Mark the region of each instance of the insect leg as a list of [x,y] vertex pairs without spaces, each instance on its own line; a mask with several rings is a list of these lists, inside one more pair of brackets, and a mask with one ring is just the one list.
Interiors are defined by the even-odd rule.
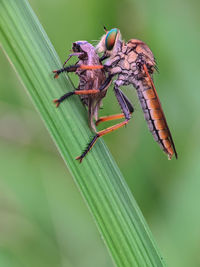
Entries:
[[130,112],[131,113],[135,112],[134,111],[133,105],[132,104],[125,94],[118,88],[118,90],[126,103],[127,106]]
[[57,108],[60,104],[62,102],[66,99],[72,95],[74,95],[74,91],[70,92],[69,92],[65,94],[58,99],[53,100],[53,101],[56,105]]
[[[118,114],[106,116],[100,117],[96,122],[96,126],[100,124],[102,122],[113,120],[120,119],[125,117],[124,113],[120,114]],[[134,112],[134,109],[131,103],[124,93],[119,89],[118,90],[120,91],[121,95],[126,103],[128,108],[131,114],[132,113]]]
[[60,104],[62,102],[67,98],[73,95],[89,95],[98,93],[102,90],[109,86],[111,82],[112,78],[112,75],[111,75],[109,76],[108,76],[104,83],[101,85],[99,89],[82,90],[77,90],[70,92],[67,93],[62,96],[58,99],[56,99],[52,102],[56,103],[56,107],[58,107]]
[[82,95],[95,94],[100,92],[106,88],[110,85],[112,79],[112,75],[108,76],[104,82],[99,88],[100,89],[96,89],[82,90],[77,90],[73,92],[78,95]]
[[79,163],[81,163],[83,159],[95,144],[98,138],[109,133],[122,127],[128,123],[131,117],[130,114],[130,110],[129,112],[128,106],[124,98],[123,99],[123,94],[116,84],[114,88],[117,99],[123,112],[125,119],[124,121],[113,126],[107,128],[101,131],[97,132],[97,133],[90,142],[87,147],[85,151],[79,157],[75,158],[81,162]]
[[65,67],[62,68],[58,70],[54,70],[53,73],[55,73],[54,78],[59,78],[57,77],[61,74],[59,73],[66,72],[75,72],[77,69],[88,70],[102,69],[105,67],[102,65],[80,65],[76,64],[78,65],[73,65]]
[[63,72],[75,72],[79,66],[80,65],[72,65],[70,66],[64,67],[58,70],[54,70],[53,73],[55,73],[54,78],[58,78],[59,75]]
[[62,102],[69,97],[73,95],[84,95],[95,94],[99,92],[99,90],[97,89],[93,89],[89,90],[77,90],[70,92],[67,93],[62,96],[58,99],[53,100],[54,103],[56,103],[56,107],[58,107],[60,104]]
[[113,131],[118,129],[122,127],[128,123],[128,120],[126,120],[122,122],[113,126],[107,128],[97,133],[93,138],[88,145],[86,149],[81,155],[82,156],[77,157],[76,159],[80,161],[80,163],[81,163],[83,159],[91,149],[94,145],[99,137],[100,137]]
[[79,57],[85,54],[84,52],[76,52],[71,54],[70,54],[66,61],[64,62],[63,67],[64,69],[65,64],[70,60],[72,56],[78,56]]
[[111,83],[113,76],[114,75],[109,75],[104,82],[99,88],[98,90],[101,91],[108,87],[109,87],[109,86]]
[[101,123],[107,121],[115,120],[119,119],[124,118],[124,114],[122,113],[120,114],[110,115],[101,117],[96,121],[95,125],[97,126]]
[[78,68],[84,70],[93,70],[98,69],[102,69],[105,67],[102,65],[79,65]]
[[104,54],[99,60],[100,60],[101,63],[102,61],[108,58],[108,56]]
[[125,119],[129,120],[131,117],[130,115],[134,110],[132,105],[128,99],[119,88],[116,84],[114,87],[115,94],[119,104],[121,108],[124,115]]

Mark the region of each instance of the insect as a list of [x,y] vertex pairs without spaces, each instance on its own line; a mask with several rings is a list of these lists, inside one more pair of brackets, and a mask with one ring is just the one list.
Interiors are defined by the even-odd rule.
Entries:
[[115,119],[124,118],[124,121],[117,124],[97,133],[88,145],[88,146],[81,156],[82,159],[91,148],[99,137],[126,125],[131,118],[131,114],[134,110],[130,102],[120,89],[120,86],[132,84],[136,89],[141,106],[150,131],[152,134],[155,140],[160,146],[163,151],[167,154],[170,160],[174,154],[176,158],[178,157],[172,137],[156,90],[153,81],[152,76],[156,68],[156,63],[152,52],[144,42],[133,38],[126,43],[122,40],[120,30],[115,28],[108,31],[104,26],[105,32],[96,48],[99,53],[103,52],[103,56],[101,57],[100,61],[107,59],[106,63],[103,65],[108,75],[107,80],[112,80],[113,76],[118,76],[114,82],[114,91],[122,111],[122,114],[115,115],[101,118],[97,121],[97,125],[100,122]]
[[[79,77],[79,83],[78,87],[75,91],[69,92],[65,94],[58,99],[54,99],[54,103],[56,103],[57,108],[64,100],[73,95],[79,95],[84,105],[88,106],[88,112],[89,124],[95,133],[96,129],[94,122],[95,119],[98,123],[98,112],[100,107],[102,103],[102,100],[105,96],[109,85],[111,81],[110,76],[107,80],[104,68],[100,62],[99,57],[96,52],[94,47],[86,41],[78,41],[74,42],[72,47],[73,53],[69,55],[68,59],[64,62],[63,68],[52,72],[55,73],[54,78],[58,78],[59,75],[63,72],[75,72]],[[79,60],[75,65],[67,66],[65,68],[65,65],[72,56],[77,56]],[[76,158],[81,162],[85,155],[84,153],[79,157]],[[91,144],[87,152],[89,151],[93,144]]]

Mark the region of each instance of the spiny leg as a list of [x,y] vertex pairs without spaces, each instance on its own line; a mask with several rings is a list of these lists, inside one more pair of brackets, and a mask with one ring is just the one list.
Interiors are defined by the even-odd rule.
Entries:
[[[76,159],[80,161],[80,163],[81,163],[83,159],[95,144],[98,138],[104,135],[109,133],[122,127],[128,123],[131,117],[131,113],[129,110],[130,106],[128,106],[121,90],[115,85],[114,89],[115,93],[116,96],[122,110],[125,118],[125,121],[124,121],[113,126],[107,128],[97,133],[90,142],[84,152],[78,157]],[[131,110],[133,111],[133,106]]]
[[67,93],[62,96],[58,99],[53,100],[54,103],[56,103],[56,107],[58,107],[60,104],[62,102],[69,97],[73,95],[86,95],[99,93],[99,90],[97,89],[92,89],[90,90],[77,90],[70,92]]
[[52,71],[54,72],[52,73],[55,73],[54,77],[55,79],[59,77],[59,75],[63,72],[75,72],[77,70],[78,66],[79,65],[73,65],[65,67],[64,67],[60,69]]
[[93,138],[88,145],[86,149],[81,155],[82,156],[77,157],[76,159],[80,161],[80,163],[81,163],[83,159],[91,149],[94,145],[99,137],[100,137],[111,132],[120,128],[127,124],[129,120],[126,120],[120,123],[105,129],[97,133]]

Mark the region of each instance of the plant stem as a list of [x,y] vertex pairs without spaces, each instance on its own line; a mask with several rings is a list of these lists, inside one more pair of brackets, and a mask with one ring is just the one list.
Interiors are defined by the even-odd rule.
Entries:
[[30,95],[35,106],[43,120],[81,192],[94,218],[100,232],[109,250],[114,262],[118,266],[165,266],[159,252],[156,247],[149,229],[126,183],[113,159],[103,141],[100,139],[81,165],[75,159],[80,153],[91,136],[91,132],[87,124],[86,113],[78,98],[74,98],[62,105],[57,110],[51,101],[64,93],[64,92],[73,90],[73,86],[67,76],[63,75],[57,80],[53,80],[52,70],[60,68],[61,64],[55,51],[41,25],[29,4],[26,0],[15,1],[9,0],[1,0],[0,5],[0,33],[1,43],[3,48],[10,60],[24,86]]

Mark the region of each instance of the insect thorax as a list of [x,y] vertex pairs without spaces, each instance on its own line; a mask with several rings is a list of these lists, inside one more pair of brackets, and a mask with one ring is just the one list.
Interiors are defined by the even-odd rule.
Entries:
[[143,71],[143,66],[145,63],[151,75],[154,72],[155,62],[153,55],[151,51],[147,46],[147,45],[142,42],[138,40],[132,39],[127,44],[123,43],[120,48],[118,52],[110,57],[105,64],[110,74],[114,75],[118,75],[117,80],[114,82],[119,86],[132,84],[136,89],[138,85],[138,81],[142,81],[145,76],[144,69]]

